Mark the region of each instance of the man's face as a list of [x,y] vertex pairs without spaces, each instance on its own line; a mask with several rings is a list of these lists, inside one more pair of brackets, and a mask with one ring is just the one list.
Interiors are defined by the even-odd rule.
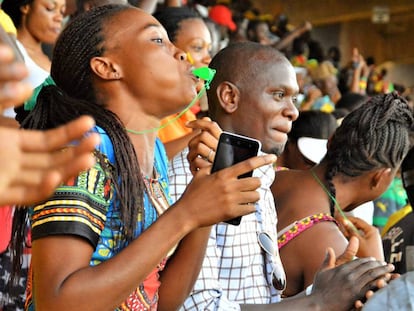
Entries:
[[292,122],[298,118],[298,111],[294,104],[299,90],[294,69],[288,61],[280,61],[276,62],[270,60],[266,66],[262,66],[262,70],[258,71],[257,77],[252,77],[251,83],[247,83],[243,87],[239,87],[240,91],[240,99],[238,108],[235,116],[238,120],[233,123],[234,129],[237,133],[255,138],[261,141],[263,152],[272,153],[279,155],[283,150],[287,140],[287,133],[291,130]]

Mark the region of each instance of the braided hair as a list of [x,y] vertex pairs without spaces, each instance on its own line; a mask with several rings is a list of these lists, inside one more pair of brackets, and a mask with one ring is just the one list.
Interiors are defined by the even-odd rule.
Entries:
[[20,28],[22,24],[22,17],[23,15],[21,11],[21,8],[26,5],[30,5],[35,1],[33,0],[4,0],[1,4],[1,8],[12,20],[16,28]]
[[[336,190],[332,181],[334,176],[339,175],[350,177],[357,177],[371,170],[379,168],[387,168],[398,169],[410,146],[409,136],[413,126],[413,114],[406,100],[395,92],[387,94],[382,94],[372,97],[368,101],[345,117],[340,127],[336,130],[330,142],[326,156],[322,161],[327,167],[325,177],[330,193],[334,198],[336,194]],[[332,199],[330,208],[332,215],[334,210],[334,203]]]
[[[24,120],[22,124],[22,128],[39,129],[47,129],[59,126],[86,114],[92,116],[99,127],[103,128],[111,140],[113,146],[116,166],[112,168],[103,160],[103,156],[96,153],[98,160],[114,182],[116,193],[114,207],[119,210],[121,222],[120,235],[117,242],[131,241],[134,237],[137,224],[138,215],[144,216],[143,200],[144,186],[137,157],[133,146],[121,121],[115,114],[108,110],[98,98],[93,83],[93,76],[89,64],[91,58],[102,55],[105,50],[105,25],[115,16],[131,7],[127,5],[109,5],[99,7],[79,15],[70,22],[61,34],[55,46],[51,71],[51,75],[57,86],[45,86],[39,93],[36,106]],[[25,213],[27,209],[18,209],[14,224],[14,231],[16,235],[14,249],[18,248],[24,236]],[[19,258],[17,252],[15,257]],[[117,247],[121,246],[117,243]]]

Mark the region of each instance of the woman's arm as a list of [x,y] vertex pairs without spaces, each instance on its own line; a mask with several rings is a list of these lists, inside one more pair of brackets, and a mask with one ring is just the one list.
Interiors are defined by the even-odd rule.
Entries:
[[[33,264],[36,306],[37,310],[112,310],[121,304],[153,270],[176,244],[195,228],[206,227],[217,222],[254,212],[254,206],[246,203],[258,200],[260,195],[255,191],[260,185],[260,181],[255,178],[237,179],[238,176],[257,167],[270,164],[275,160],[274,156],[254,158],[209,176],[209,169],[199,170],[182,198],[172,206],[154,223],[135,240],[119,253],[110,259],[94,267],[88,266],[94,248],[86,240],[72,236],[50,236],[33,241]],[[188,293],[189,286],[174,283],[167,286],[171,282],[167,282],[166,290],[177,290],[179,298]],[[182,268],[186,261],[180,261],[180,265],[171,266]],[[190,253],[184,249],[182,254],[186,255]],[[194,263],[204,254],[200,253]],[[177,274],[184,270],[176,270]]]

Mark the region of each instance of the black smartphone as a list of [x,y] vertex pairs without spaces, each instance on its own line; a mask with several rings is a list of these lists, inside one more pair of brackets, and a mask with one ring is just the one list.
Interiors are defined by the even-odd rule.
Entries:
[[[233,165],[255,156],[257,155],[261,147],[260,141],[248,137],[227,132],[223,132],[220,136],[211,172],[212,173]],[[238,217],[225,222],[234,225],[239,225],[241,221],[241,217]],[[254,171],[252,171],[237,177],[240,178],[251,177]]]

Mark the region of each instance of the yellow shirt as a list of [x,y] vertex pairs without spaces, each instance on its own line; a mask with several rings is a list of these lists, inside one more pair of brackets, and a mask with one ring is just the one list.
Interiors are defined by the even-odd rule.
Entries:
[[9,16],[1,9],[0,10],[0,25],[4,28],[7,33],[10,33],[16,36],[17,36],[17,32],[16,27],[15,27],[13,22]]

